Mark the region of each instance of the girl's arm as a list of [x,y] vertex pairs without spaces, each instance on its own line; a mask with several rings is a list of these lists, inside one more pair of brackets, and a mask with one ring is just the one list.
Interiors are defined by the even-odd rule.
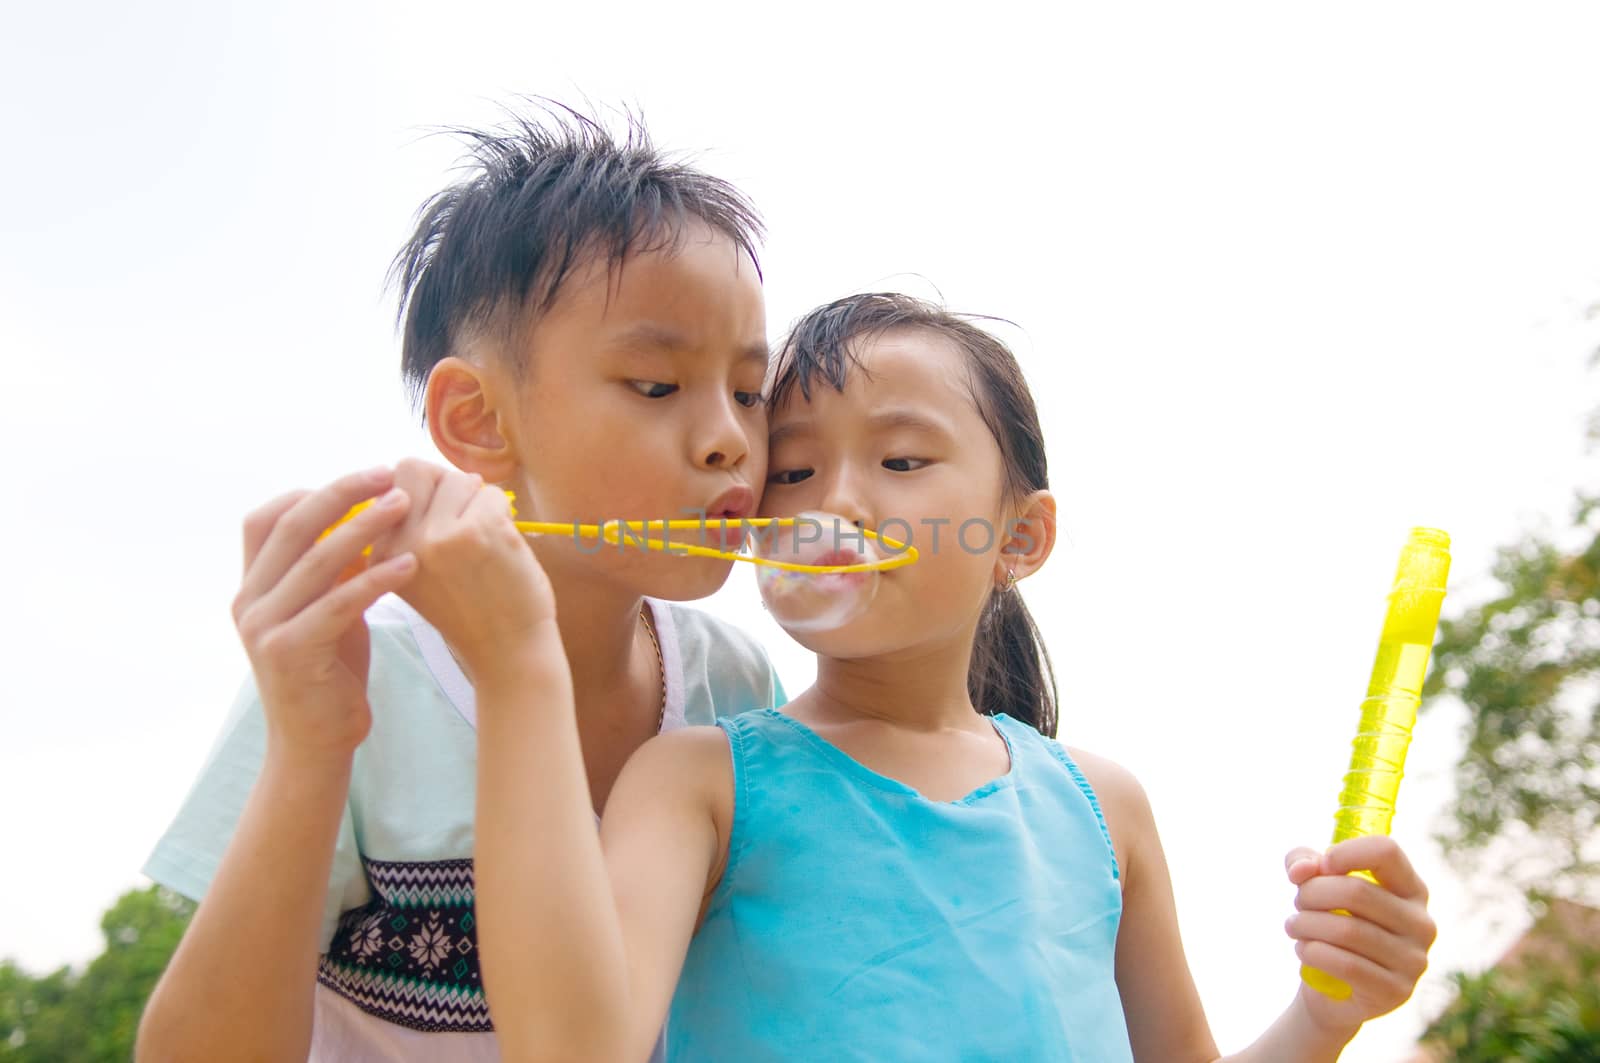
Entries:
[[[1354,988],[1350,999],[1336,1002],[1300,983],[1293,1001],[1276,1022],[1246,1050],[1219,1059],[1180,942],[1170,877],[1147,797],[1131,774],[1106,760],[1072,751],[1100,798],[1118,852],[1123,884],[1123,912],[1116,953],[1117,980],[1136,1060],[1184,1063],[1333,1063],[1366,1019],[1390,1012],[1409,997],[1424,968],[1436,929],[1426,913],[1426,889],[1392,838],[1371,837],[1338,844],[1323,854],[1301,849],[1288,854],[1289,879],[1298,888],[1297,913],[1286,927],[1302,960],[1344,980]],[[1348,871],[1371,869],[1384,887],[1348,876]]]
[[1099,799],[1116,850],[1123,892],[1123,906],[1114,967],[1135,1060],[1168,1063],[1212,1063],[1218,1053],[1181,942],[1170,876],[1147,796],[1133,775],[1113,762],[1073,748],[1071,752]]
[[476,679],[479,725],[476,883],[485,988],[503,1056],[510,1063],[550,1060],[632,1063],[647,1058],[661,1028],[695,923],[727,838],[713,809],[732,810],[731,764],[725,740],[717,729],[695,728],[651,740],[626,764],[608,799],[603,831],[597,831],[580,748],[566,661],[553,623],[532,652]]
[[[510,515],[504,493],[472,476],[412,461],[395,472],[413,501],[413,515],[373,547],[374,561],[402,549],[417,558],[417,574],[401,592],[457,653],[474,686],[478,723],[476,897],[484,988],[506,1060],[635,1061],[646,1057],[660,1027],[718,848],[709,799],[718,777],[717,764],[692,752],[713,749],[704,736],[655,740],[626,767],[609,797],[614,869],[603,858],[579,741],[571,676],[561,639],[553,587]],[[731,807],[731,758],[720,752]]]

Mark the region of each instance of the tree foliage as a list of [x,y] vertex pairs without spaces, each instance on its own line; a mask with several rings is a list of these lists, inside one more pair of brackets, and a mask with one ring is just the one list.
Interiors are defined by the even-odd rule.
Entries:
[[[1600,913],[1559,899],[1594,901],[1600,881],[1600,558],[1600,494],[1578,490],[1569,527],[1500,549],[1491,573],[1496,587],[1487,600],[1441,621],[1424,708],[1442,698],[1457,698],[1467,710],[1465,745],[1456,769],[1455,796],[1439,839],[1451,861],[1470,875],[1485,871],[1519,890],[1544,917],[1525,940],[1536,947],[1479,975],[1454,974],[1457,996],[1423,1035],[1436,1057],[1460,1063],[1578,1063],[1600,1059]],[[1588,423],[1591,447],[1600,446],[1600,408]]]
[[164,888],[152,887],[124,893],[102,917],[105,950],[80,973],[64,968],[39,978],[28,974],[9,961],[0,962],[0,1063],[126,1063],[132,1056],[137,1026],[144,1003],[170,958],[192,914],[193,904]]
[[1600,541],[1600,495],[1579,494],[1571,527],[1559,536],[1534,536],[1500,551],[1492,573],[1499,590],[1490,600],[1443,621],[1425,694],[1457,697],[1469,710],[1465,749],[1456,768],[1456,793],[1441,842],[1460,867],[1471,872],[1489,845],[1499,842],[1497,874],[1507,865],[1513,882],[1524,890],[1577,897],[1597,876],[1595,844],[1600,797]]
[[1422,1040],[1441,1058],[1457,1063],[1590,1063],[1600,1059],[1600,951],[1578,948],[1572,954],[1573,964],[1547,964],[1514,970],[1493,969],[1478,975],[1454,974],[1457,997],[1430,1026]]

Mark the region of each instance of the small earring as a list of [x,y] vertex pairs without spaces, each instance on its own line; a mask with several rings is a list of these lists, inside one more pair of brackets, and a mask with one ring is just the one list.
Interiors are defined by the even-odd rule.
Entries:
[[1017,578],[1014,569],[1008,569],[1007,578],[1006,590],[1010,591],[1014,588],[1017,582]]

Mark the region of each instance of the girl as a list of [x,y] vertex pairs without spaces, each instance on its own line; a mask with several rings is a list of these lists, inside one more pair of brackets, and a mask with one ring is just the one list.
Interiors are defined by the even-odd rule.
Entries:
[[[775,364],[766,514],[831,511],[869,528],[910,526],[922,560],[885,574],[869,611],[843,628],[802,638],[818,655],[817,683],[780,713],[767,709],[651,740],[629,761],[608,801],[599,839],[582,829],[591,814],[550,599],[525,601],[524,627],[546,632],[526,654],[502,654],[493,699],[481,699],[478,867],[486,981],[508,1060],[642,1060],[667,1015],[668,1059],[1200,1061],[1218,1058],[1180,944],[1168,874],[1147,802],[1135,779],[1109,761],[1057,745],[1049,667],[1016,586],[1050,556],[1056,526],[1037,414],[1014,359],[1001,342],[964,320],[902,295],[862,295],[822,307],[798,323]],[[1423,886],[1393,842],[1379,837],[1289,856],[1300,912],[1288,926],[1303,960],[1350,983],[1354,995],[1339,1002],[1302,987],[1280,1021],[1234,1060],[1333,1060],[1365,1019],[1391,1010],[1410,995],[1433,937]],[[1345,874],[1371,868],[1384,887]],[[564,859],[545,859],[558,832]]]

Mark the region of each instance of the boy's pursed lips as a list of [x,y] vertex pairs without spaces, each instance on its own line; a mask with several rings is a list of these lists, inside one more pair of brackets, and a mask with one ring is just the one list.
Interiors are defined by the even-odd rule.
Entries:
[[704,511],[707,519],[725,519],[730,520],[741,519],[749,515],[754,508],[755,496],[752,489],[743,485],[737,485],[724,492],[706,506]]
[[[741,520],[751,514],[755,505],[755,493],[750,487],[741,484],[730,488],[715,498],[704,510],[706,521]],[[719,525],[709,529],[711,537],[720,543],[722,549],[734,549],[743,543],[747,530],[743,524]]]

